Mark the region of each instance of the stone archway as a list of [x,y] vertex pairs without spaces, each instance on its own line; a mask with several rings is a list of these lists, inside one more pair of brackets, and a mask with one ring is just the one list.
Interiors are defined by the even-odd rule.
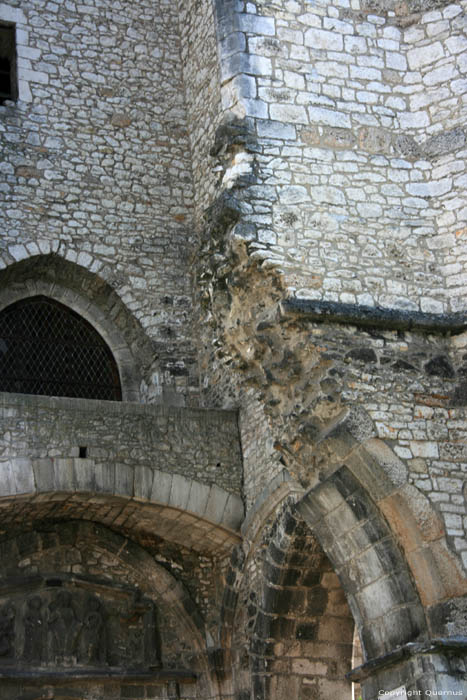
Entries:
[[[349,620],[353,618],[361,640],[363,655],[361,668],[331,680],[343,682],[339,697],[351,692],[349,681],[362,684],[363,698],[374,700],[381,690],[389,691],[402,687],[417,693],[436,687],[450,688],[464,649],[462,639],[450,634],[450,605],[462,606],[462,577],[456,579],[455,559],[446,557],[454,574],[449,588],[425,588],[423,567],[417,568],[414,554],[417,546],[424,552],[424,537],[435,537],[434,530],[421,527],[415,507],[406,526],[411,531],[410,546],[401,536],[395,519],[397,512],[388,503],[399,503],[398,518],[409,517],[410,493],[391,481],[387,472],[374,461],[377,454],[386,456],[386,469],[391,466],[383,447],[371,444],[357,449],[349,461],[352,468],[345,466],[336,469],[305,495],[293,481],[281,481],[258,507],[259,524],[250,516],[243,528],[246,540],[243,550],[238,549],[234,555],[224,602],[225,642],[231,650],[231,664],[242,671],[234,676],[233,685],[239,699],[250,700],[250,685],[256,698],[308,696],[322,700],[336,696],[331,686],[325,687],[323,681],[330,681],[329,670],[310,645],[308,657],[301,637],[310,636],[308,642],[315,643],[313,636],[325,633],[329,611],[324,602],[331,589],[320,579],[313,584],[297,566],[299,558],[309,574],[317,573],[312,547],[327,554],[330,575],[339,585]],[[350,623],[346,664],[350,671],[354,642]],[[315,619],[305,617],[315,595],[316,607]],[[463,680],[459,676],[455,692],[463,693]],[[447,676],[436,677],[436,670],[442,664]],[[293,539],[295,531],[302,544],[296,549]],[[241,628],[249,629],[249,635],[242,637]],[[304,678],[310,680],[305,691],[302,686]],[[439,574],[435,568],[431,587]],[[283,657],[286,647],[294,652]],[[319,577],[326,572],[318,566]],[[446,611],[442,624],[440,610]]]
[[155,561],[152,556],[133,541],[95,523],[72,521],[61,522],[41,521],[32,528],[24,527],[1,537],[3,575],[0,581],[0,638],[3,651],[0,656],[0,698],[31,697],[41,688],[51,690],[46,697],[54,697],[54,690],[61,697],[65,687],[86,700],[115,696],[115,688],[121,688],[121,697],[139,697],[166,698],[172,683],[180,686],[182,696],[213,697],[218,694],[209,669],[203,620],[183,585]]
[[[368,453],[364,462],[360,453],[352,462],[352,470],[343,465],[307,494],[298,506],[298,510],[320,541],[340,578],[360,635],[364,664],[347,675],[352,681],[361,683],[365,700],[376,698],[383,692],[397,691],[417,695],[436,691],[464,694],[465,682],[456,670],[464,653],[465,642],[452,632],[450,613],[451,605],[458,612],[465,607],[465,581],[457,572],[455,557],[445,556],[446,566],[450,566],[453,576],[448,589],[441,586],[435,558],[432,580],[424,582],[425,568],[417,565],[416,547],[423,549],[423,540],[427,534],[417,521],[417,511],[411,513],[406,485],[399,493],[393,483],[391,498],[385,491],[389,481],[385,475],[371,494],[363,484],[377,480],[378,466]],[[410,531],[409,543],[400,537],[406,529]],[[410,515],[405,526],[400,520]],[[439,674],[438,668],[444,668],[446,675]],[[433,529],[427,531],[433,539]],[[363,483],[356,477],[360,473]],[[442,537],[442,530],[436,537]]]
[[231,572],[228,577],[228,587],[224,600],[225,643],[232,670],[232,691],[237,699],[274,700],[330,700],[336,697],[351,700],[351,685],[345,675],[351,670],[354,622],[340,582],[318,541],[295,508],[295,497],[288,496],[279,504],[243,555],[239,547],[233,555]]
[[[405,566],[426,614],[427,628],[431,636],[446,636],[463,633],[461,627],[455,626],[447,613],[450,600],[457,600],[460,610],[467,592],[467,584],[458,558],[449,546],[446,536],[447,526],[443,516],[423,492],[410,482],[405,465],[385,442],[370,435],[360,435],[352,424],[350,415],[326,434],[318,447],[322,455],[328,455],[329,467],[322,472],[320,482],[310,490],[303,501],[302,512],[310,523],[321,521],[323,547],[331,539],[325,514],[343,506],[344,500],[352,513],[349,523],[354,519],[361,520],[365,511],[376,513],[385,523],[393,544],[405,560]],[[356,498],[348,498],[351,491]]]
[[404,558],[389,527],[365,491],[347,468],[343,466],[323,484],[310,492],[299,505],[299,511],[320,540],[340,577],[359,629],[365,658],[370,659],[384,654],[403,644],[428,638],[428,627],[420,600]]
[[122,384],[123,401],[139,401],[141,397],[140,386],[145,373],[154,361],[154,353],[149,340],[144,331],[117,294],[105,280],[77,263],[65,259],[56,254],[29,257],[10,265],[0,272],[0,310],[30,297],[44,296],[62,304],[81,316],[93,326],[110,348],[118,366]]

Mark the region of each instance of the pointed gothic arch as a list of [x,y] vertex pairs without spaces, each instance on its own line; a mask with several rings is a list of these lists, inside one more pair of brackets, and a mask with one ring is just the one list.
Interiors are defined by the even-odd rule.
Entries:
[[0,312],[0,390],[9,392],[121,401],[122,395],[119,371],[114,357],[106,342],[89,322],[70,308],[49,297],[40,295],[27,298],[12,304]]
[[137,320],[110,284],[100,275],[85,268],[56,254],[46,254],[33,256],[12,264],[0,271],[0,313],[12,305],[32,297],[43,296],[55,303],[62,304],[69,310],[77,314],[97,332],[109,349],[117,365],[121,386],[121,397],[123,401],[141,402],[141,385],[146,373],[154,361],[154,350],[148,337]]

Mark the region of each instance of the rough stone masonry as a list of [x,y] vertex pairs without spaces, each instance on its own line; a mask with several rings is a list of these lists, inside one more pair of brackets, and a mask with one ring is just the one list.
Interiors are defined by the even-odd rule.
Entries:
[[[0,99],[0,320],[39,296],[80,316],[97,331],[117,366],[123,402],[29,395],[2,391],[0,423],[0,698],[53,699],[333,700],[339,698],[466,696],[467,685],[467,448],[467,209],[466,188],[467,2],[439,0],[136,0],[0,0],[0,27],[15,27],[15,53],[0,44],[1,67],[15,83],[14,99]],[[3,369],[10,338],[0,336],[0,390]],[[72,363],[74,343],[61,339]],[[49,343],[58,343],[57,329],[49,326]]]

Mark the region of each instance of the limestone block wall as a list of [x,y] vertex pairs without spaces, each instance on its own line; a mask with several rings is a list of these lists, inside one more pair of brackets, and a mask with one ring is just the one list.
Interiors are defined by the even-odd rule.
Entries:
[[[212,221],[212,252],[220,253],[218,261],[211,255],[213,295],[210,310],[217,321],[219,352],[212,351],[207,396],[220,400],[226,366],[234,367],[237,385],[255,386],[268,419],[254,417],[263,447],[261,458],[251,450],[244,463],[248,505],[252,505],[283,465],[311,486],[325,469],[335,467],[342,455],[325,454],[316,462],[315,446],[352,406],[371,418],[372,435],[392,447],[410,491],[421,494],[428,511],[441,513],[441,526],[449,545],[465,564],[465,509],[465,456],[461,447],[465,417],[465,335],[448,336],[311,322],[304,317],[284,317],[281,302],[288,296],[437,313],[465,309],[453,270],[462,275],[465,164],[464,101],[465,90],[464,47],[465,2],[390,3],[319,0],[314,2],[218,3],[223,109],[230,111],[232,129],[225,137],[227,153],[218,152],[225,173],[218,192],[234,222]],[[246,440],[253,411],[246,400],[242,407]],[[223,222],[228,243],[217,233]]]
[[[123,475],[122,488],[128,480],[130,484],[129,496],[133,495],[133,474],[138,472],[142,495],[150,485],[149,474],[141,475],[141,470],[157,471],[159,481],[154,484],[154,489],[164,491],[160,472],[179,475],[206,485],[214,485],[229,493],[239,495],[242,481],[240,449],[235,412],[226,412],[168,408],[110,402],[22,395],[3,393],[1,403],[2,442],[0,447],[1,475],[5,487],[14,475],[10,474],[9,462],[13,459],[13,469],[18,460],[63,460],[63,478],[68,481],[66,459],[80,458],[80,447],[85,449],[83,464],[90,459],[88,472],[97,476],[109,465],[119,465]],[[27,493],[30,489],[19,489],[18,493]],[[21,474],[16,481],[21,482]]]
[[219,60],[214,9],[212,0],[203,0],[199,2],[179,2],[179,16],[182,60],[185,94],[188,115],[193,177],[196,194],[195,203],[196,218],[198,225],[206,208],[211,202],[219,176],[209,154],[214,142],[215,133],[221,119],[221,90],[219,70]]
[[[257,246],[262,255],[285,272],[285,282],[292,293],[309,298],[437,312],[463,309],[466,216],[465,185],[465,74],[466,70],[465,3],[375,3],[353,0],[319,0],[315,2],[237,3],[238,12],[223,40],[236,38],[236,53],[224,53],[222,63],[224,106],[241,118],[248,116],[257,145],[250,156],[250,172],[257,174],[257,188],[249,189],[251,212],[248,222],[256,224],[255,234],[250,231],[250,246]],[[225,185],[233,173],[226,173]]]
[[250,389],[243,398],[239,424],[242,442],[242,455],[244,467],[244,495],[247,508],[251,507],[262,494],[267,491],[269,485],[282,473],[284,466],[280,453],[274,449],[274,439],[272,430],[264,411],[264,407],[255,392]]
[[0,19],[17,23],[19,102],[0,105],[0,128],[2,132],[1,196],[2,203],[0,223],[3,266],[42,253],[55,253],[95,273],[102,274],[150,336],[163,360],[158,376],[146,378],[148,382],[174,381],[171,370],[182,376],[192,371],[193,351],[190,342],[190,283],[188,268],[192,238],[191,215],[193,200],[190,153],[184,95],[177,5],[164,0],[133,3],[126,0],[47,3],[35,1],[6,0],[0,4]]

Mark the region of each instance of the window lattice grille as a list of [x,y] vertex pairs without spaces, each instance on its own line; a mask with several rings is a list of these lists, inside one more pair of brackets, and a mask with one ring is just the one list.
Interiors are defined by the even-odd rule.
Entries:
[[118,370],[114,359],[106,343],[90,324],[77,314],[59,303],[44,297],[35,297],[11,305],[0,313],[0,391],[96,399],[121,400],[121,391]]

